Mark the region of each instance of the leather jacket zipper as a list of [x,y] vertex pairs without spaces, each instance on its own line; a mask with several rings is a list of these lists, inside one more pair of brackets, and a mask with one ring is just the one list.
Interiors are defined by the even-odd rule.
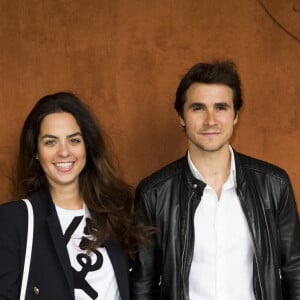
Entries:
[[253,244],[254,254],[255,261],[256,265],[258,280],[261,293],[261,300],[264,300],[262,285],[261,279],[261,275],[260,273],[258,260],[256,246],[254,239],[254,238],[251,226],[250,227],[250,222],[248,216],[245,212],[245,210],[243,206],[243,204],[241,200],[243,198],[239,192],[237,190],[237,193],[239,197],[242,209],[247,222],[251,238]]
[[185,258],[187,249],[187,242],[189,234],[188,235],[189,229],[187,225],[187,224],[190,217],[190,203],[192,198],[194,194],[194,192],[192,192],[187,202],[187,213],[184,226],[186,228],[186,232],[185,232],[183,249],[182,253],[181,264],[181,274],[182,282],[181,295],[181,299],[184,300],[185,300],[184,295],[184,281],[183,283],[185,268],[186,267],[184,263]]
[[256,248],[254,243],[254,239],[251,231],[250,229],[252,241],[253,242],[254,254],[256,266],[258,278],[260,288],[261,292],[261,300],[264,300],[263,292],[262,288],[261,277],[259,267],[257,256]]

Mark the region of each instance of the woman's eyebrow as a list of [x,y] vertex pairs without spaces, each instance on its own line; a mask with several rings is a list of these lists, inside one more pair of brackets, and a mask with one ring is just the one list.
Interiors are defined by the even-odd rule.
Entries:
[[[58,139],[58,137],[54,135],[48,134],[46,134],[42,136],[41,139],[46,138]],[[74,132],[76,133],[73,133],[69,135],[67,135],[67,138],[71,138],[77,136],[81,136],[83,135],[79,132]]]

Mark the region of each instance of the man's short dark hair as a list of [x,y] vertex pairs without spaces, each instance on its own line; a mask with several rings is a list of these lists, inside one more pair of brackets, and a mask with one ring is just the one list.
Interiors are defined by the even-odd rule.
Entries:
[[239,111],[242,106],[243,101],[242,98],[241,84],[239,76],[234,62],[227,60],[229,61],[217,61],[210,63],[199,63],[195,65],[185,74],[180,83],[177,89],[175,103],[174,107],[179,115],[183,118],[183,111],[184,105],[186,101],[186,93],[190,86],[195,83],[216,84],[222,84],[227,86],[231,88],[233,92],[233,101],[235,114]]

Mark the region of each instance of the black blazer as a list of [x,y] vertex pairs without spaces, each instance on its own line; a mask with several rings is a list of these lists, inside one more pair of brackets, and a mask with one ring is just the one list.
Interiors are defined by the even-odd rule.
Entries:
[[[72,270],[65,242],[55,207],[51,199],[50,194],[46,188],[36,193],[30,198],[34,212],[34,236],[31,263],[26,296],[26,300],[34,299],[51,300],[74,300],[74,287]],[[27,210],[24,201],[14,201],[0,205],[0,300],[4,299],[15,300],[19,299],[21,280],[24,262],[27,232]],[[129,300],[129,263],[127,254],[117,242],[109,241],[105,245],[107,251],[111,261],[115,274],[120,294],[122,300]]]

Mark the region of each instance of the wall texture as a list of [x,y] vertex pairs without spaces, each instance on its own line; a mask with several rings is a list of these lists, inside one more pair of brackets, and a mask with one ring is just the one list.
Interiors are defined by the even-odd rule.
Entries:
[[1,0],[0,5],[0,177],[1,184],[0,203],[11,199],[8,190],[10,170],[15,161],[20,129],[25,117],[38,99],[46,94],[64,90],[71,90],[78,94],[92,107],[111,139],[114,150],[119,159],[121,171],[127,181],[135,186],[140,179],[154,170],[184,154],[186,147],[186,141],[173,108],[174,95],[180,78],[190,66],[199,61],[217,58],[229,58],[236,61],[242,78],[245,104],[233,142],[235,148],[240,151],[276,164],[286,169],[290,176],[300,205],[300,158],[299,151],[300,129],[299,100],[300,48],[299,35],[300,17],[299,0],[242,0],[162,0],[158,1],[140,0],[43,0]]

